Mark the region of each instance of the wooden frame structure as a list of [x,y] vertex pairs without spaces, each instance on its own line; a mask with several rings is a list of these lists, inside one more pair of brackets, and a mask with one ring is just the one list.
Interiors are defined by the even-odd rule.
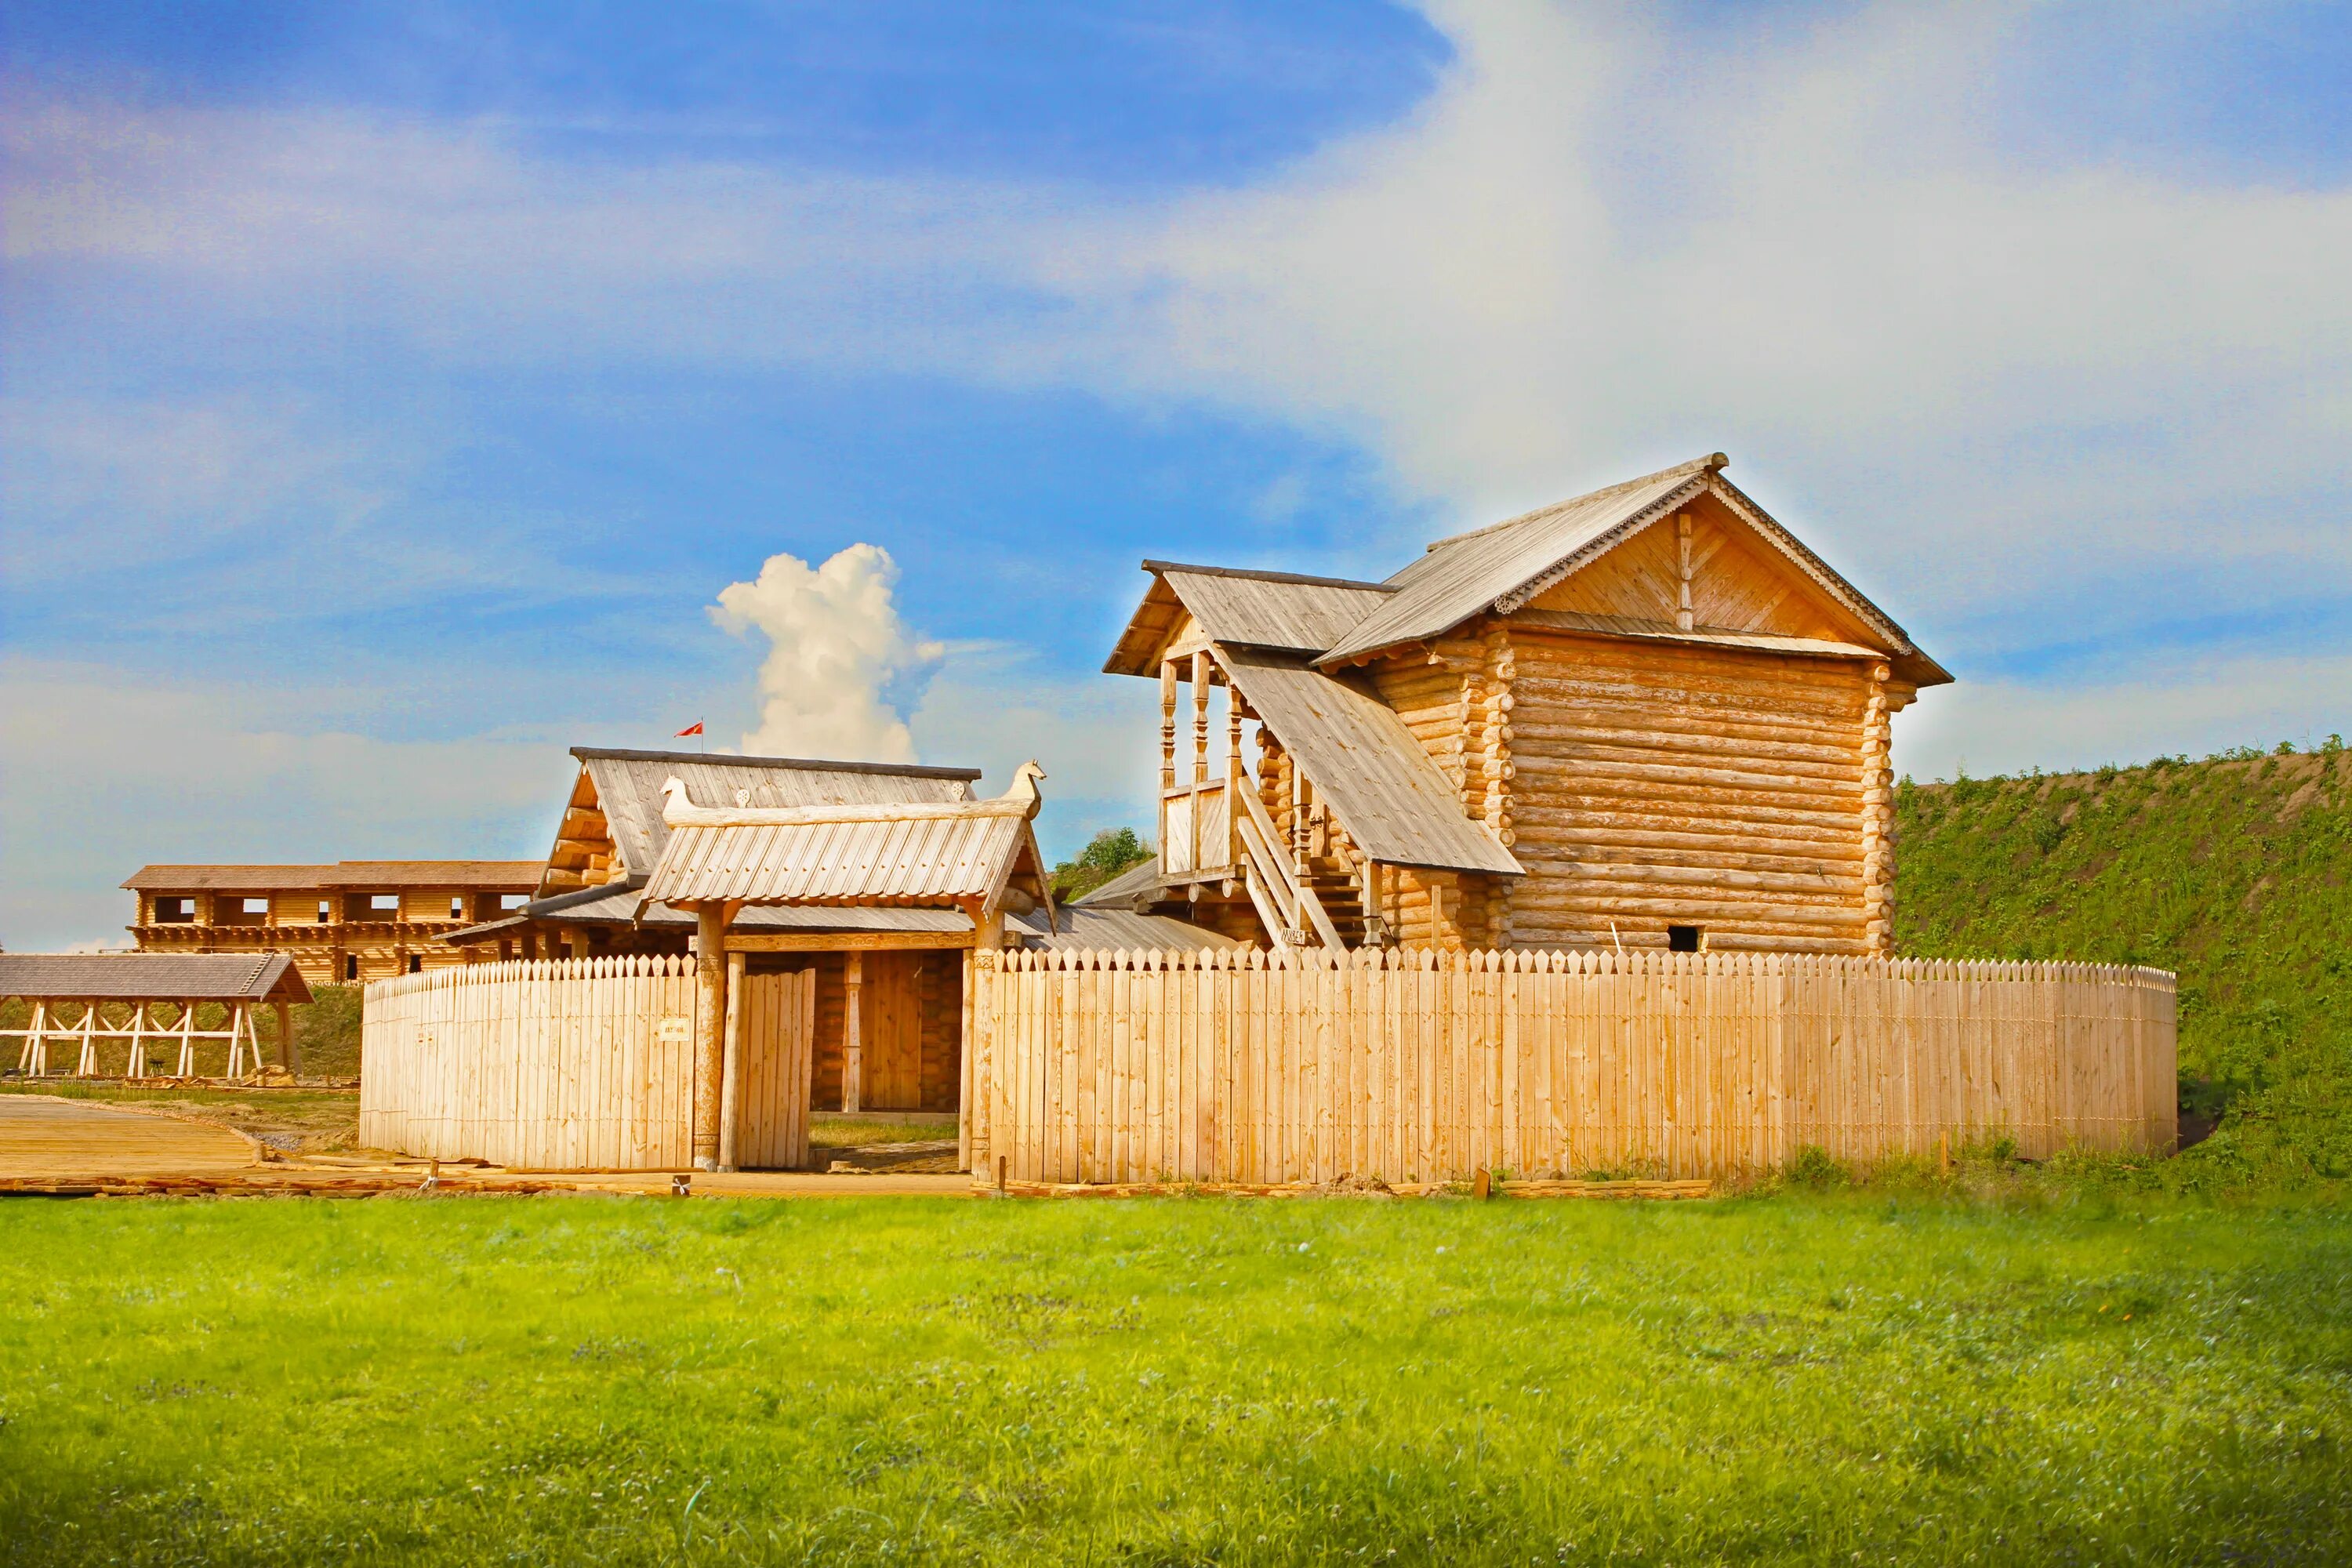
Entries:
[[[30,1078],[50,1075],[52,1045],[76,1047],[75,1077],[99,1076],[101,1046],[113,1041],[128,1045],[124,1078],[141,1077],[150,1042],[178,1047],[173,1078],[195,1077],[197,1041],[226,1041],[228,1078],[259,1072],[264,1064],[255,1016],[265,1005],[275,1007],[283,1068],[299,1073],[301,1063],[291,1028],[290,1005],[312,999],[297,966],[282,953],[253,958],[227,955],[68,954],[65,955],[0,955],[0,1000],[23,1000],[31,1012],[24,1027],[0,1027],[0,1039],[20,1039],[16,1070]],[[222,1028],[197,1028],[199,1007],[215,1004],[227,1010]],[[119,1022],[105,1017],[109,1005],[129,1009]],[[168,1020],[160,1016],[163,1009],[176,1010]]]

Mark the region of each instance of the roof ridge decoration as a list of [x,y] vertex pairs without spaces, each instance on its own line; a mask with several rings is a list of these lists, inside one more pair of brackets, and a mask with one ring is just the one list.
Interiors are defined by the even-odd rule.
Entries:
[[976,781],[982,775],[982,769],[920,764],[907,764],[723,753],[574,746],[568,752],[577,760],[661,761],[721,767],[786,768],[802,771],[850,773],[907,777]]
[[882,803],[789,807],[705,806],[693,804],[684,781],[673,775],[663,783],[664,821],[670,827],[800,826],[888,822],[932,822],[1016,816],[1033,820],[1043,804],[1036,782],[1047,776],[1034,758],[1021,765],[1004,795],[992,799],[937,803]]
[[1494,613],[1508,615],[1626,539],[1710,489],[1704,478],[1676,487],[1514,589],[1493,599]]
[[1727,455],[1717,451],[1696,459],[1539,506],[1496,522],[1440,538],[1424,546],[1424,553],[1473,538],[1502,531],[1559,511],[1671,479],[1682,478],[1703,471],[1717,472],[1728,466]]

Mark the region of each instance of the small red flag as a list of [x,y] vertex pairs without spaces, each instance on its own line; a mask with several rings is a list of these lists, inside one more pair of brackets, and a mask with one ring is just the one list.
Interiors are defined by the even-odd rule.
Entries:
[[683,738],[692,736],[698,736],[704,733],[704,725],[702,721],[698,720],[694,723],[687,728],[676,732],[677,738]]

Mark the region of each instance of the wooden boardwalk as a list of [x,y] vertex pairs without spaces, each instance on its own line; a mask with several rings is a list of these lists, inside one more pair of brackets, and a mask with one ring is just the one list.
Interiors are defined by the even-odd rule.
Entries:
[[253,1144],[239,1133],[219,1126],[79,1100],[12,1095],[0,1098],[0,1181],[225,1176],[257,1169],[260,1163]]

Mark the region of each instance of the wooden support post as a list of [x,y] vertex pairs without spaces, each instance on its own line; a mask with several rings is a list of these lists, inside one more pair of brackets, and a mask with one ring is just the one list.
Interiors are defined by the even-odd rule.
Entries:
[[99,1003],[93,999],[85,1002],[80,1026],[80,1047],[76,1071],[78,1077],[96,1077],[97,1064],[94,1028],[99,1017]]
[[856,1112],[862,1109],[862,1066],[863,1024],[862,1012],[863,953],[854,951],[847,955],[845,970],[845,1000],[841,1108],[844,1112]]
[[180,1004],[182,1011],[179,1022],[180,1049],[174,1076],[184,1078],[194,1076],[194,1048],[193,1036],[194,1022],[195,1004],[191,1001],[184,1001]]
[[727,982],[718,1155],[718,1169],[730,1173],[738,1168],[738,1133],[741,1055],[742,1012],[746,956],[739,952],[727,953]]
[[123,1076],[127,1078],[144,1076],[143,1039],[149,1019],[150,1003],[142,999],[133,1004],[132,1028],[131,1054],[127,1059]]
[[728,992],[728,968],[723,936],[733,910],[721,903],[696,904],[698,996],[698,1031],[693,1074],[691,1149],[693,1164],[698,1170],[716,1170],[719,1159],[721,1091]]
[[295,1039],[290,1021],[290,1008],[289,1004],[281,1000],[276,1004],[280,1063],[289,1074],[299,1075],[302,1068],[299,1047]]
[[20,1054],[19,1071],[27,1076],[47,1076],[47,1003],[45,999],[37,999],[34,1004],[30,1021],[24,1046]]
[[1194,716],[1194,738],[1192,782],[1196,788],[1209,779],[1209,712],[1213,667],[1211,655],[1204,649],[1192,655],[1191,674]]
[[1160,689],[1162,711],[1160,786],[1163,793],[1173,789],[1175,783],[1175,751],[1177,689],[1177,664],[1172,660],[1162,660],[1160,675]]

